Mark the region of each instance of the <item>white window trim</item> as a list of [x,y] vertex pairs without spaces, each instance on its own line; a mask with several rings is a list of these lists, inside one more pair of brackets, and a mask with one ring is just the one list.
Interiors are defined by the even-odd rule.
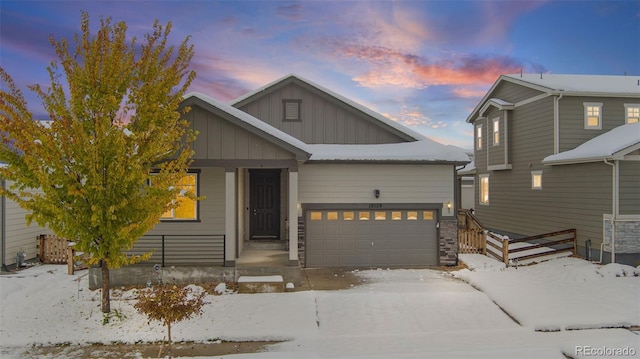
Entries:
[[[640,112],[640,104],[629,104],[625,103],[624,105],[625,109],[625,124],[631,123],[629,121],[629,109],[633,108],[637,108]],[[634,121],[637,122],[639,121]]]
[[482,150],[483,147],[482,124],[478,124],[476,128],[476,147],[478,150]]
[[[531,171],[531,189],[536,190],[542,190],[542,179],[543,171],[541,170],[537,171]],[[536,186],[535,181],[536,176],[539,176],[540,180],[540,182],[539,186]]]
[[[584,104],[583,102],[584,110],[584,128],[587,129],[594,129],[598,130],[602,129],[603,115],[602,111],[603,105],[602,103],[589,102],[585,102]],[[598,107],[599,111],[598,121],[598,125],[596,126],[589,126],[588,123],[588,108],[591,107]]]
[[500,119],[501,118],[497,117],[492,120],[493,130],[493,136],[492,141],[493,139],[493,145],[496,146],[500,145]]
[[[479,204],[488,206],[490,202],[489,191],[489,174],[481,174],[483,175],[479,175]],[[483,195],[483,190],[482,192],[483,186],[483,179],[487,178],[485,179],[487,179],[487,189],[486,187],[487,196],[486,200],[484,200]]]

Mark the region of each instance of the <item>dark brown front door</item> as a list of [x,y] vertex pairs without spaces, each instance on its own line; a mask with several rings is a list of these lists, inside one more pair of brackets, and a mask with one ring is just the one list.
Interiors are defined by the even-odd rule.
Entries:
[[251,239],[278,239],[280,235],[280,169],[276,170],[250,170],[250,215]]

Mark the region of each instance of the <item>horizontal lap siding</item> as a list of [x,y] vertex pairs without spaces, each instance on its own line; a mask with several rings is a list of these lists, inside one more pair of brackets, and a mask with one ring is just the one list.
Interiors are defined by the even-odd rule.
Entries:
[[621,161],[619,173],[620,179],[620,214],[640,214],[640,161]]
[[[614,128],[625,124],[625,110],[624,103],[635,102],[630,99],[617,98],[571,97],[565,96],[560,101],[560,152],[570,150],[587,141],[609,131]],[[589,102],[602,103],[602,130],[585,130],[584,125],[584,102]]]
[[492,94],[489,98],[496,98],[504,100],[512,103],[516,103],[530,98],[539,95],[543,92],[534,89],[511,83],[505,81],[498,87],[494,90]]
[[24,250],[26,259],[34,258],[38,255],[37,242],[37,236],[41,234],[52,234],[51,230],[41,227],[34,222],[29,226],[26,225],[25,215],[28,213],[15,202],[6,198],[5,207],[5,245],[4,264],[11,265],[16,263],[16,254]]
[[[165,253],[164,266],[179,265],[199,265],[222,266],[224,263],[224,236],[218,236],[184,237],[179,236],[166,236],[164,240]],[[162,236],[145,236],[138,241],[133,250],[126,252],[131,255],[141,255],[149,252],[153,253],[149,260],[141,263],[144,264],[162,264]]]
[[[377,165],[369,164],[308,164],[300,167],[299,184],[299,198],[301,203],[443,203],[453,200],[453,168],[449,165],[401,165],[381,164]],[[373,194],[374,189],[380,189],[380,198],[376,199]]]

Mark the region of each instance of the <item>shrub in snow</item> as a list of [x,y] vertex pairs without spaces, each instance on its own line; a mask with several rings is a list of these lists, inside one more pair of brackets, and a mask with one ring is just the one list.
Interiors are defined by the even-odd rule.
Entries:
[[140,293],[139,301],[134,306],[138,311],[147,316],[150,322],[153,320],[159,321],[167,327],[168,347],[168,353],[170,359],[172,355],[171,324],[179,322],[188,319],[195,315],[201,315],[204,304],[208,304],[204,300],[206,293],[202,288],[192,285],[180,288],[175,285],[170,285],[165,284],[155,286],[149,291],[144,291]]
[[220,283],[214,288],[214,292],[217,294],[222,295],[226,293],[227,288],[225,283]]
[[603,277],[625,277],[640,276],[640,269],[632,267],[632,266],[615,263],[610,263],[603,266],[597,270]]

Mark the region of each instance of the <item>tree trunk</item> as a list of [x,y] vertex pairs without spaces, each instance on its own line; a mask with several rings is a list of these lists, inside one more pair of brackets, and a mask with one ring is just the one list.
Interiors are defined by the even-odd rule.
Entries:
[[172,348],[171,329],[171,323],[169,322],[167,323],[168,335],[168,353],[169,359],[173,358],[172,357]]
[[102,260],[101,264],[102,270],[101,269],[102,277],[102,295],[101,308],[103,313],[110,313],[110,292],[109,273],[109,269],[106,262]]

